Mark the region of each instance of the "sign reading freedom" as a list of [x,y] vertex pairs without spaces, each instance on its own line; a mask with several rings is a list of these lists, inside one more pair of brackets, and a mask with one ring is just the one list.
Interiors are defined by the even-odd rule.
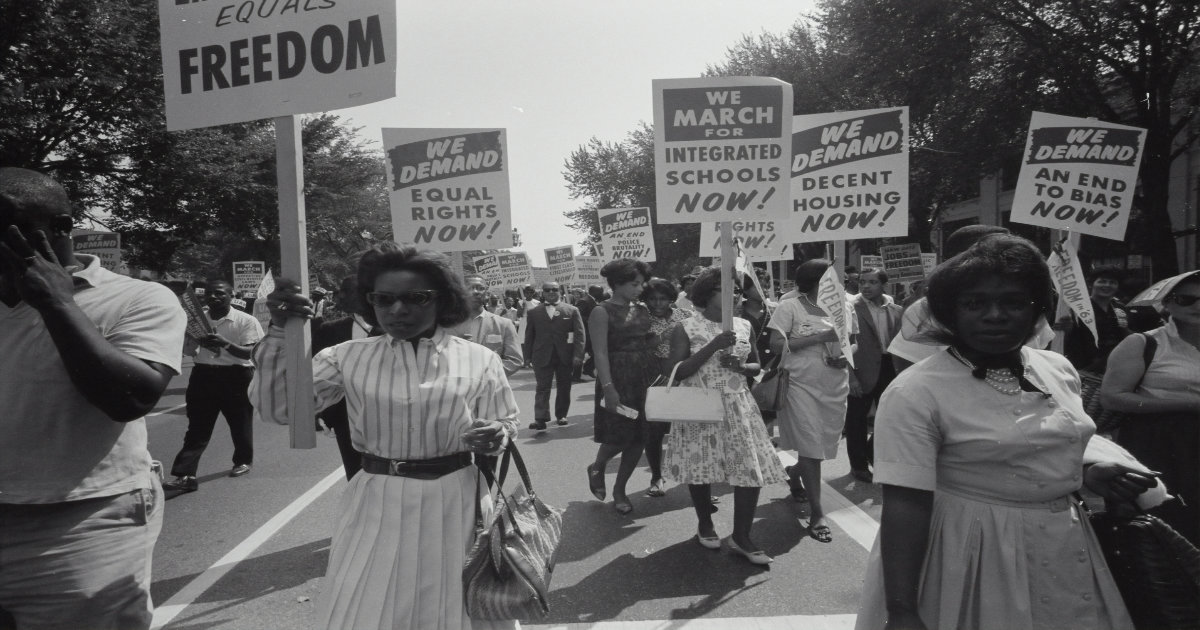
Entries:
[[396,41],[396,4],[388,0],[359,0],[339,3],[334,0],[211,2],[158,0],[164,89],[168,130],[179,130],[351,107],[387,99],[395,95]]

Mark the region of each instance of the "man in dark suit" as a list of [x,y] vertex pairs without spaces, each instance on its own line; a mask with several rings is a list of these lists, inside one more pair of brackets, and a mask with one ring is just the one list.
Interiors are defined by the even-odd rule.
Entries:
[[854,368],[850,373],[850,392],[844,429],[847,442],[847,451],[851,466],[851,474],[860,481],[870,482],[874,479],[869,467],[873,461],[873,445],[869,437],[869,412],[896,374],[887,347],[900,328],[903,309],[883,292],[889,277],[882,269],[866,269],[859,274],[860,294],[852,298],[859,331],[854,357]]
[[557,282],[545,282],[543,286],[543,302],[527,312],[524,346],[524,354],[533,366],[536,380],[535,409],[535,421],[530,425],[531,429],[542,431],[547,428],[550,417],[549,400],[552,381],[557,382],[555,401],[555,418],[559,426],[566,425],[570,399],[573,368],[582,364],[585,344],[585,331],[582,317],[578,308],[561,302],[561,288]]
[[[328,321],[320,317],[313,319],[311,330],[313,355],[324,349],[350,340],[368,337],[376,334],[371,325],[362,318],[363,306],[357,292],[357,277],[352,275],[343,279],[334,297],[336,304],[341,311],[348,314],[344,317]],[[361,454],[355,450],[351,442],[346,403],[344,399],[320,412],[317,416],[334,432],[348,481],[361,469]]]

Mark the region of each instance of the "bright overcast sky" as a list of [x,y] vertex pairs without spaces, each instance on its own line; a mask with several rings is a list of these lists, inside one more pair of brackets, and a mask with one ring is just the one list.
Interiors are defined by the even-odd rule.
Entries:
[[562,174],[564,162],[571,152],[594,136],[604,141],[620,141],[642,121],[653,122],[651,79],[698,77],[709,64],[723,63],[727,50],[745,34],[784,33],[813,6],[811,0],[627,0],[597,1],[533,0],[418,2],[399,2],[397,98],[337,112],[378,145],[381,127],[506,128],[510,161],[510,184],[514,227],[520,231],[525,249],[537,267],[545,265],[544,248],[581,243],[582,235],[569,228],[563,212],[583,206],[583,200],[570,200]]

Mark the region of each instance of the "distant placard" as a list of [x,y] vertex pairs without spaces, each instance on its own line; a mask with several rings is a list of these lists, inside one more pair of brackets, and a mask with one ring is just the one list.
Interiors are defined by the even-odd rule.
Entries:
[[411,244],[419,248],[447,252],[486,249],[500,249],[513,247],[506,142],[504,129],[399,129],[384,128],[382,132],[391,212],[396,242]]
[[871,269],[883,269],[883,258],[879,255],[868,255],[864,254],[859,257],[860,260],[859,265],[860,270]]
[[922,264],[924,273],[927,276],[933,272],[938,263],[938,257],[937,253],[923,253],[921,255]]
[[372,103],[395,96],[396,40],[396,3],[391,0],[357,0],[353,3],[324,0],[198,2],[183,0],[158,0],[167,129],[181,130],[297,114],[320,112]]
[[483,277],[490,287],[497,288],[501,288],[502,277],[501,277],[499,261],[497,253],[488,253],[472,257],[472,262],[477,273]]
[[925,278],[924,265],[919,243],[909,243],[899,245],[885,246],[880,248],[884,268],[892,282],[906,282]]
[[[734,238],[738,240],[746,259],[753,262],[762,262],[792,259],[791,241],[779,231],[784,228],[782,221],[730,221]],[[698,256],[720,258],[720,223],[708,223],[702,225]]]
[[550,275],[554,281],[561,283],[569,283],[573,281],[575,276],[574,247],[570,245],[553,248],[547,248],[544,250]]
[[548,282],[557,282],[548,268],[540,267],[531,267],[530,273],[531,275],[531,284],[540,291],[541,287]]
[[519,289],[532,282],[532,268],[526,252],[501,252],[496,255],[499,269],[499,286],[504,289]]
[[266,270],[266,265],[264,261],[234,261],[233,266],[233,275],[234,291],[244,295],[254,295],[261,283]]
[[795,116],[793,123],[792,146],[790,223],[796,226],[796,242],[806,242],[904,236],[908,234],[909,128],[907,107]]
[[792,85],[770,77],[708,77],[697,79],[661,79],[653,81],[655,135],[656,223],[663,224],[780,219],[789,213],[788,166],[791,159]]
[[599,284],[603,279],[600,273],[605,261],[599,256],[575,256],[576,275],[573,282],[584,285]]
[[95,256],[100,259],[101,266],[110,271],[117,272],[121,264],[121,256],[120,237],[118,233],[110,232],[83,230],[77,230],[72,233],[73,252],[77,253]]
[[1102,121],[1049,114],[1035,111],[1032,115],[1027,142],[1010,216],[1011,221],[1076,232],[1122,241],[1127,227],[1147,130]]
[[653,232],[649,208],[645,207],[632,208],[602,209],[597,211],[601,236],[607,259],[612,260],[619,258],[634,258],[648,263],[656,260]]

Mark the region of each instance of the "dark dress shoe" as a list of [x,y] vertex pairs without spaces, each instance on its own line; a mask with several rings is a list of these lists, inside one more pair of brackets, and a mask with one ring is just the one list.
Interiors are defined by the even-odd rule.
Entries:
[[198,480],[193,476],[180,476],[172,480],[162,484],[164,491],[178,493],[183,493],[198,491]]
[[241,464],[236,466],[230,471],[229,476],[232,477],[238,477],[247,474],[251,469],[251,464]]
[[549,428],[547,422],[540,421],[536,421],[529,424],[529,429],[537,431],[545,431]]

